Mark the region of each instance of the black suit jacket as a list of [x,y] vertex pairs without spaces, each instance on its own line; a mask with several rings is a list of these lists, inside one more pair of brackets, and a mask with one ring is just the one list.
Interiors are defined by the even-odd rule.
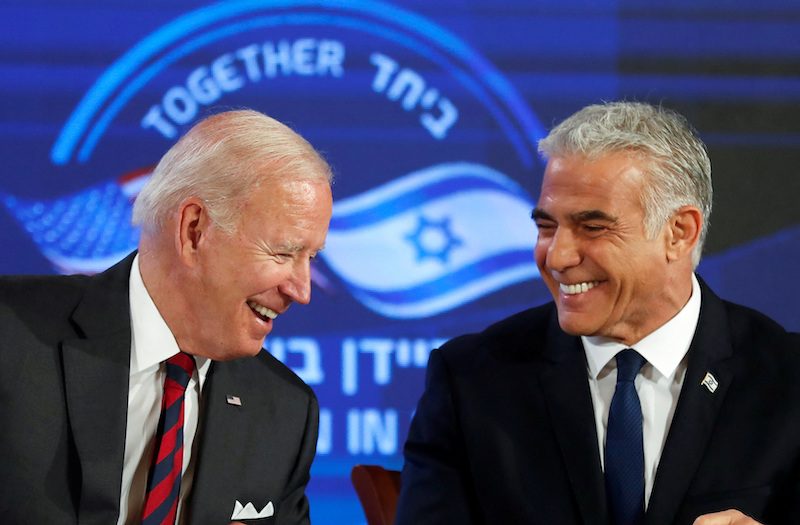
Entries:
[[[431,354],[425,388],[406,442],[397,525],[454,524],[608,524],[604,484],[584,352],[580,339],[561,331],[553,303],[517,314],[477,334],[457,338]],[[735,507],[769,525],[800,523],[800,339],[757,312],[722,301],[703,285],[700,318],[690,349],[687,372],[658,468],[645,524],[691,524],[698,515]],[[700,383],[710,371],[720,384],[714,393]]]
[[[133,255],[104,273],[94,276],[0,278],[0,523],[114,524],[118,516],[125,436],[131,337],[128,282]],[[317,440],[318,406],[314,394],[299,378],[265,351],[255,358],[211,363],[202,395],[195,477],[192,492],[184,510],[190,524],[219,524],[230,523],[235,501],[252,502],[259,511],[271,500],[275,510],[274,517],[251,522],[269,524],[309,523],[305,490]],[[226,403],[226,394],[241,398],[241,407]]]

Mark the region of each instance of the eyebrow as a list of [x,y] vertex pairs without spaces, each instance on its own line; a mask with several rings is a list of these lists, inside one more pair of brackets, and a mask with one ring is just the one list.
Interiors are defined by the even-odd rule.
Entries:
[[532,210],[531,215],[532,220],[554,220],[550,215],[540,208],[537,207]]
[[[307,248],[303,244],[292,242],[290,241],[278,247],[281,251],[286,251],[292,253],[298,253],[303,251]],[[314,252],[316,253],[321,252],[326,247],[324,245]]]
[[[613,223],[617,222],[618,218],[598,209],[591,210],[587,210],[570,214],[570,219],[575,222],[582,222],[596,220],[604,221]],[[534,220],[555,220],[550,214],[538,207],[532,210],[531,217]]]
[[303,251],[304,248],[302,244],[291,241],[286,241],[288,242],[283,242],[275,246],[275,251],[281,252],[285,252],[294,254]]
[[578,222],[597,220],[609,222],[617,222],[618,218],[607,213],[601,210],[595,210],[588,210],[576,213],[571,215],[572,219]]

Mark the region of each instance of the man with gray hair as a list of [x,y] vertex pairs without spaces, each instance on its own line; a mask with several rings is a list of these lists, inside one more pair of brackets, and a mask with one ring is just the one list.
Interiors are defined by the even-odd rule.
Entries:
[[431,353],[424,391],[406,442],[397,525],[509,523],[632,525],[643,524],[732,525],[797,523],[800,506],[800,338],[759,313],[721,300],[694,274],[708,229],[712,198],[711,169],[705,147],[686,120],[673,111],[641,103],[620,102],[588,106],[567,119],[539,143],[547,164],[540,195],[533,215],[538,231],[534,257],[554,302],[515,315],[478,333],[457,338]]
[[238,522],[308,524],[309,508],[305,492],[317,440],[318,406],[312,390],[261,347],[274,322],[294,301],[305,305],[310,299],[310,262],[324,245],[332,210],[331,169],[310,144],[286,126],[258,112],[247,110],[219,113],[198,123],[165,154],[134,204],[133,221],[141,226],[140,250],[97,276],[4,277],[0,282],[0,516],[3,523],[157,524]]

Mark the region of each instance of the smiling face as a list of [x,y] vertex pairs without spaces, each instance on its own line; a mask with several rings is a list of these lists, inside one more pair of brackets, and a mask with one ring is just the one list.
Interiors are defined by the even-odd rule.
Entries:
[[601,335],[632,345],[666,322],[680,310],[684,302],[685,284],[676,289],[676,267],[670,265],[668,250],[670,235],[667,225],[651,240],[646,235],[641,194],[646,180],[643,160],[633,155],[622,152],[588,160],[580,156],[553,157],[548,163],[534,216],[538,229],[535,258],[543,279],[555,300],[561,328],[572,335]]
[[[324,181],[292,181],[265,184],[253,192],[242,208],[239,226],[231,235],[210,224],[195,235],[191,258],[192,266],[188,301],[183,301],[183,318],[186,325],[178,342],[183,351],[220,360],[256,355],[261,349],[265,338],[271,331],[276,317],[287,310],[293,301],[306,305],[310,300],[310,262],[323,247],[332,211],[332,199],[329,184]],[[200,215],[197,225],[208,219]]]

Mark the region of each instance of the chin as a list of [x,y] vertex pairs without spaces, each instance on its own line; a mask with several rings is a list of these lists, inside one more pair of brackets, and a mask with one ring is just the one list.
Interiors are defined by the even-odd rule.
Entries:
[[242,351],[238,353],[238,357],[244,358],[247,357],[253,357],[258,355],[263,349],[263,341],[262,344],[253,347]]
[[596,328],[588,326],[586,323],[582,323],[570,316],[559,316],[559,325],[563,331],[570,335],[577,336],[587,336],[592,335],[596,332]]
[[246,347],[228,348],[224,355],[212,358],[213,360],[220,361],[229,361],[257,356],[262,349],[262,347],[248,346]]
[[563,331],[568,334],[574,336],[581,336],[590,335],[588,331],[578,328],[574,328],[569,325],[561,324],[560,325]]

